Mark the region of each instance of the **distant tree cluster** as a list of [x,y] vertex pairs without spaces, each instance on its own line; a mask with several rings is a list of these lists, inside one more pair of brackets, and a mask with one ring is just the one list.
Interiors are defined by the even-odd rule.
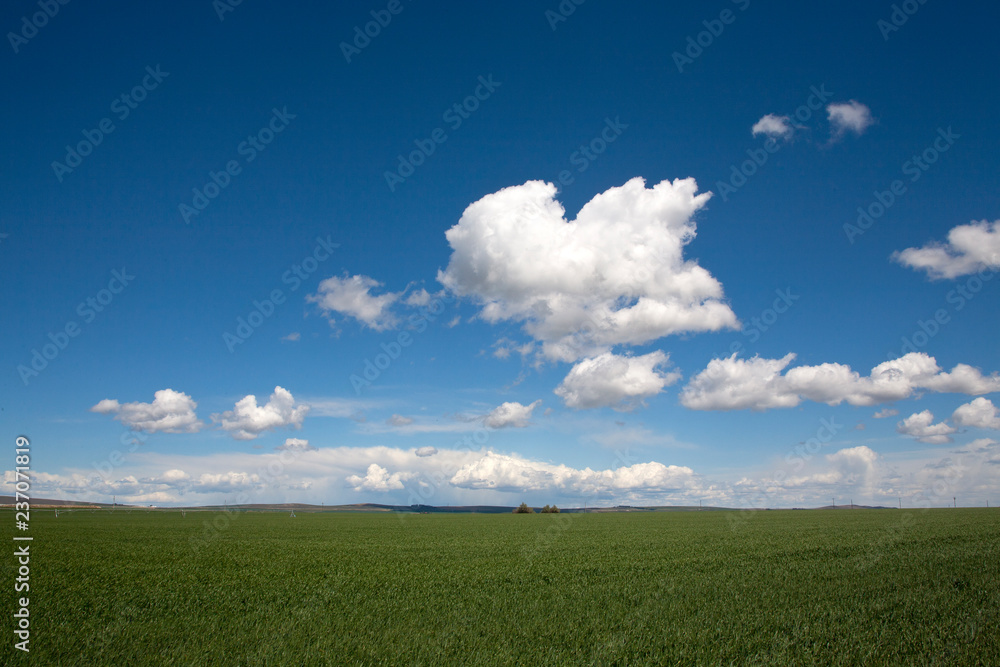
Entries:
[[[526,503],[522,502],[520,506],[514,509],[512,513],[519,514],[534,514],[535,510],[527,505]],[[558,507],[554,505],[550,506],[546,504],[540,511],[540,513],[559,513],[560,511]]]

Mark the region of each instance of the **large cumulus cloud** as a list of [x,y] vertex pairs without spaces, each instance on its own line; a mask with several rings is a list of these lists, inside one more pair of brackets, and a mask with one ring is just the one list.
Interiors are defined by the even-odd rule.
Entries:
[[455,294],[471,297],[481,305],[480,317],[491,323],[506,320],[523,322],[527,332],[542,344],[542,352],[547,358],[570,362],[607,351],[616,344],[643,344],[670,334],[735,328],[739,322],[725,301],[721,283],[695,261],[684,258],[684,247],[696,237],[695,213],[707,203],[711,193],[698,194],[694,179],[664,181],[648,189],[640,177],[593,197],[570,222],[552,184],[532,181],[488,195],[468,207],[458,223],[445,233],[453,252],[448,266],[437,279]]

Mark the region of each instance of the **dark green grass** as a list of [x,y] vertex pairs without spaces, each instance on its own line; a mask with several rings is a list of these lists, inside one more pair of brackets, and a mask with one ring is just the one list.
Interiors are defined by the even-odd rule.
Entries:
[[[31,656],[15,651],[10,631],[0,652],[0,663],[49,665],[546,664],[1000,665],[1000,510],[808,511],[510,515],[272,514],[233,515],[226,528],[195,550],[190,543],[217,514],[165,512],[31,513]],[[12,629],[14,557],[0,561],[5,614]],[[12,545],[13,514],[0,511],[3,538]]]

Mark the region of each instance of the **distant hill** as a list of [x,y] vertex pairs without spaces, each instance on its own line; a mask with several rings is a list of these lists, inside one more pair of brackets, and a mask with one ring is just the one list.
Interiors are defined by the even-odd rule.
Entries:
[[[396,512],[437,514],[446,513],[456,514],[465,513],[498,514],[511,513],[515,506],[442,506],[420,505],[392,505],[368,503],[337,505],[320,505],[297,503],[163,507],[87,502],[39,498],[31,498],[30,502],[31,508],[51,507],[110,509],[114,507],[196,511],[289,511],[312,512]],[[632,506],[621,505],[610,507],[560,508],[562,513],[658,512],[721,511],[737,511],[744,510],[761,511],[780,508],[733,508],[709,506]],[[797,510],[816,509],[820,510],[839,509],[897,509],[892,507],[857,505],[828,506],[816,508],[790,508]],[[15,496],[0,495],[0,506],[14,507]],[[540,512],[541,507],[534,507],[535,512]]]

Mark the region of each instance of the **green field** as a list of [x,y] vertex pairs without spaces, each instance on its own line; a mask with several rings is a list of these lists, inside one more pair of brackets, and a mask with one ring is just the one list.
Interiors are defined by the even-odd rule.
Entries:
[[[260,513],[234,515],[226,527],[194,549],[191,541],[217,513],[137,512],[31,512],[31,655],[14,650],[11,632],[0,650],[1,664],[74,665],[484,664],[513,665],[551,664],[1000,665],[1000,510],[953,509],[922,511],[876,510],[500,515],[440,515]],[[15,609],[15,558],[7,555],[0,566],[6,610]],[[1,512],[7,544],[14,533],[12,512]]]

